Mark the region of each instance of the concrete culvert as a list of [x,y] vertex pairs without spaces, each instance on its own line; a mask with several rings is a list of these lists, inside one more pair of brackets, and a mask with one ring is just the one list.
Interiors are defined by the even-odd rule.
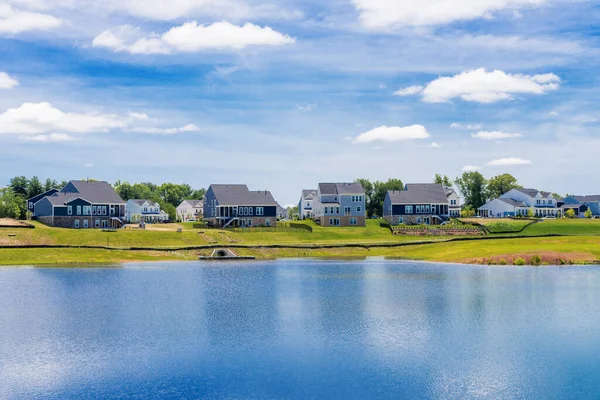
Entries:
[[224,250],[218,250],[215,255],[217,257],[225,257],[227,256],[227,252]]

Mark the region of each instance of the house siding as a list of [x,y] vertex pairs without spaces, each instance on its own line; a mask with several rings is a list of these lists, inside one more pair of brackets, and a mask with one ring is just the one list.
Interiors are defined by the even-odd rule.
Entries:
[[37,202],[34,206],[34,212],[36,216],[41,217],[47,217],[52,216],[52,205],[49,199],[47,198],[43,198],[43,199]]

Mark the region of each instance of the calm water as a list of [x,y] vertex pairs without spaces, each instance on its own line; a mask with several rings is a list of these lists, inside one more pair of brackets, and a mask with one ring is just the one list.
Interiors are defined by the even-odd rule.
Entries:
[[476,267],[373,260],[352,262],[291,260],[240,264],[131,264],[116,268],[88,269],[0,268],[0,398],[39,398],[62,399],[109,398],[169,399],[224,398],[304,399],[309,398],[390,398],[597,399],[600,395],[600,268],[556,268]]

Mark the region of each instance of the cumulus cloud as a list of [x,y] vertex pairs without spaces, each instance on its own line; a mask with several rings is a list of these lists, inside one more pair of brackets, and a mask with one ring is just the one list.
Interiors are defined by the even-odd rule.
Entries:
[[15,87],[19,85],[19,81],[15,79],[10,76],[6,73],[4,72],[0,72],[0,89],[10,89]]
[[488,72],[483,68],[466,71],[452,77],[441,77],[431,82],[420,92],[423,101],[431,103],[447,102],[454,98],[459,98],[468,102],[491,103],[503,100],[513,99],[515,94],[527,94],[542,95],[559,88],[561,79],[556,75],[551,73],[536,75],[511,74],[498,70]]
[[519,158],[511,157],[507,157],[509,158],[504,158],[493,160],[487,163],[486,165],[489,166],[516,166],[529,165],[533,163],[531,161]]
[[128,115],[106,114],[94,112],[86,113],[72,113],[64,112],[48,103],[25,103],[17,108],[12,108],[0,114],[0,135],[19,135],[22,140],[42,142],[54,142],[74,140],[73,135],[108,132],[118,130],[125,132],[156,134],[172,134],[198,131],[200,129],[192,124],[179,128],[163,128],[140,125],[143,121],[148,122],[148,118],[146,114],[133,113]]
[[430,144],[430,147],[433,148],[439,148],[441,147],[438,143],[434,142]]
[[252,46],[280,46],[295,43],[295,39],[291,37],[278,32],[267,26],[263,27],[250,23],[240,26],[225,22],[219,22],[208,25],[201,25],[194,21],[173,28],[161,35],[152,35],[148,37],[143,37],[137,28],[125,25],[113,30],[105,30],[96,37],[91,44],[95,47],[102,47],[110,49],[116,52],[128,52],[134,54],[168,54],[174,52],[195,52],[209,50],[240,50]]
[[11,34],[16,34],[33,30],[46,30],[58,28],[62,25],[62,20],[50,15],[20,10],[15,8],[8,4],[0,4],[0,33]]
[[423,89],[423,87],[421,86],[411,86],[404,88],[400,89],[395,92],[394,91],[394,95],[401,96],[407,96],[416,94],[420,93]]
[[466,124],[456,123],[457,122],[453,123],[450,126],[451,129],[461,129],[474,130],[478,130],[482,128],[484,126],[481,124]]
[[509,133],[498,131],[481,131],[471,135],[472,139],[473,138],[485,140],[501,140],[506,139],[519,138],[523,136],[522,134],[518,133]]
[[425,127],[421,125],[411,125],[413,126],[399,127],[394,127],[382,126],[361,134],[353,140],[354,143],[367,143],[376,141],[389,142],[425,139],[429,138],[430,136]]
[[457,21],[471,20],[481,18],[489,18],[493,12],[505,9],[516,9],[520,7],[541,5],[548,0],[351,0],[359,13],[362,25],[370,29],[387,29],[397,26],[421,26],[447,24]]
[[478,171],[482,169],[482,167],[470,165],[467,165],[462,168],[463,173],[464,172],[473,172]]
[[313,103],[309,104],[304,104],[306,105],[298,104],[297,103],[296,109],[303,112],[309,112],[313,110],[317,107],[317,105]]

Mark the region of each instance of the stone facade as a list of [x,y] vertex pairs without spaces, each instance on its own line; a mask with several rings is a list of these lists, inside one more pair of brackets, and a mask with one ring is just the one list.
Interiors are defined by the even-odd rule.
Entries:
[[[430,214],[420,214],[418,215],[386,216],[385,219],[391,226],[396,226],[401,225],[400,218],[404,219],[403,220],[402,224],[410,226],[413,225],[425,225],[425,218],[429,218],[429,225],[438,225],[439,219]],[[421,218],[421,223],[418,222],[418,218]]]
[[[277,217],[252,217],[246,216],[242,217],[228,225],[228,228],[239,227],[256,227],[267,226],[267,220],[269,220],[271,227],[275,227],[277,223]],[[217,218],[204,219],[204,221],[216,227],[220,226],[225,224],[227,220],[221,220]],[[246,226],[243,225],[243,221],[247,221],[252,220],[251,226],[246,225]]]
[[[111,218],[104,216],[57,216],[51,217],[45,216],[47,217],[37,217],[40,222],[50,226],[62,228],[75,228],[75,220],[79,220],[79,229],[84,229],[84,220],[88,221],[88,229],[99,229],[111,227]],[[95,225],[95,221],[100,221],[98,226]],[[106,221],[105,225],[102,221]]]
[[420,227],[414,228],[404,227],[393,227],[392,230],[394,235],[411,236],[484,236],[485,232],[481,229],[468,227],[452,227],[448,228],[442,227]]
[[[333,216],[326,215],[328,216],[323,216],[319,217],[319,221],[321,226],[326,227],[335,226],[348,227],[359,226],[363,227],[366,226],[366,217],[362,216],[362,217],[340,216],[331,215]],[[340,225],[329,224],[330,217],[332,219],[340,219]],[[350,223],[350,219],[355,217],[357,224],[352,226]]]

